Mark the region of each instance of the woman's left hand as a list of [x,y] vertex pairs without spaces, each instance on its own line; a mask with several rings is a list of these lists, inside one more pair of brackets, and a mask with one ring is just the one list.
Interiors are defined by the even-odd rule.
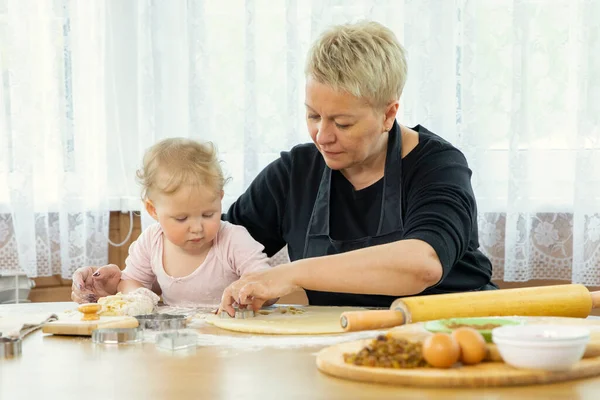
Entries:
[[267,301],[278,298],[300,289],[300,287],[294,283],[293,275],[294,267],[293,263],[282,265],[266,270],[247,274],[231,284],[224,290],[219,311],[226,311],[230,316],[234,316],[235,311],[233,307],[234,304],[249,306],[255,311],[259,310]]

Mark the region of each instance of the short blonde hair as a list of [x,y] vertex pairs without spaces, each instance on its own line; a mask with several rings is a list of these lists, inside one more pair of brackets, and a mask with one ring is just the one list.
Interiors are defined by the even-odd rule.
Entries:
[[166,194],[173,194],[184,186],[200,187],[205,186],[218,192],[222,191],[226,181],[218,159],[215,147],[211,142],[202,143],[186,138],[168,138],[157,143],[150,147],[144,155],[142,168],[136,172],[137,178],[142,187],[142,200],[149,199],[150,194],[158,192]]
[[407,66],[404,49],[392,31],[379,23],[369,21],[334,26],[326,31],[318,38],[309,51],[305,71],[306,75],[337,90],[345,91],[356,97],[365,99],[368,103],[375,107],[383,107],[394,101],[398,101],[402,93],[407,77]]

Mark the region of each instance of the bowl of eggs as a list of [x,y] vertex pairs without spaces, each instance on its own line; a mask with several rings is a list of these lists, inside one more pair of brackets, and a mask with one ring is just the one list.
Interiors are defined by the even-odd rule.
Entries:
[[562,325],[520,325],[516,326],[505,326],[492,329],[492,340],[496,345],[501,356],[505,363],[516,368],[536,369],[550,371],[563,371],[571,368],[582,359],[587,345],[590,340],[590,330],[583,327]]

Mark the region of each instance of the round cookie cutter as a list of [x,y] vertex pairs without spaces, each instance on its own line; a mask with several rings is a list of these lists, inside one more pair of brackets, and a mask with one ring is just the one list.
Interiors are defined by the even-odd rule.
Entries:
[[252,318],[255,316],[255,312],[251,309],[241,308],[234,308],[235,312],[234,317],[232,317],[225,311],[221,311],[220,316],[219,314],[220,317],[225,319],[230,318],[243,319]]
[[0,359],[5,358],[10,358],[15,357],[21,355],[22,351],[22,343],[21,339],[17,338],[7,337],[0,337]]
[[143,330],[136,328],[107,328],[103,329],[97,329],[92,332],[92,341],[96,344],[132,344],[141,343],[143,339]]
[[145,315],[141,315],[135,316],[139,323],[139,328],[143,330],[156,330],[156,331],[184,329],[187,325],[187,319],[185,315],[162,314],[147,314]]

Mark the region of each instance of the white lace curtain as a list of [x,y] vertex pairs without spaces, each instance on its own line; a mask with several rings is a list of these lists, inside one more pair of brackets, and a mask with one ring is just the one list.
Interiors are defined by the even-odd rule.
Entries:
[[294,144],[307,141],[303,109],[303,65],[310,42],[328,25],[365,18],[377,20],[394,30],[409,53],[409,79],[403,96],[399,120],[407,125],[422,124],[463,149],[474,171],[473,182],[478,199],[481,246],[494,262],[496,280],[558,279],[599,286],[600,282],[600,1],[568,0],[543,1],[389,0],[365,1],[253,0],[239,1],[129,0],[0,0],[0,207],[0,272],[23,270],[32,276],[59,273],[67,278],[78,265],[106,262],[108,209],[138,209],[139,203],[134,177],[143,150],[154,141],[169,136],[186,136],[215,142],[232,181],[226,189],[225,207],[243,191],[262,167]]
[[78,266],[107,262],[108,211],[106,162],[107,150],[106,80],[105,13],[101,2],[19,1],[1,0],[0,8],[0,274],[25,273],[31,277],[59,274],[68,278]]

